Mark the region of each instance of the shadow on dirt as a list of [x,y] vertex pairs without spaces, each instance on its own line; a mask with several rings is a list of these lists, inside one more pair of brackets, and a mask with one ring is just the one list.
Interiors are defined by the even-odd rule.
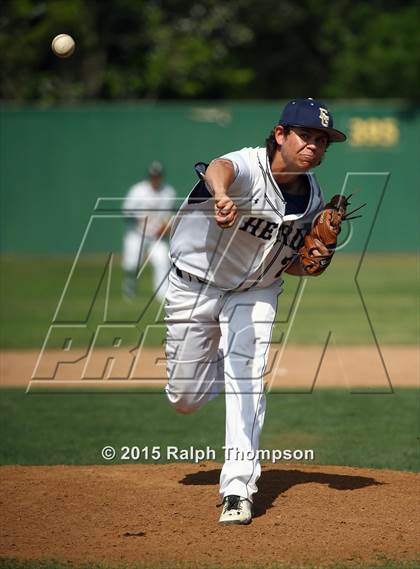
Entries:
[[[273,502],[281,495],[294,486],[300,484],[307,484],[314,483],[327,485],[331,488],[337,490],[357,490],[371,486],[382,485],[382,483],[377,481],[371,477],[340,474],[334,474],[319,472],[310,472],[298,470],[263,470],[258,485],[259,490],[254,505],[255,510],[254,517],[260,516],[273,506]],[[215,485],[219,483],[221,469],[214,469],[207,471],[199,471],[188,474],[180,481],[181,484],[188,485]]]

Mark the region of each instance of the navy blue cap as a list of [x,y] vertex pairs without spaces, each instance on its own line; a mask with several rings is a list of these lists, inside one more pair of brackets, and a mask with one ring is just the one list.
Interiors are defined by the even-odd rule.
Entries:
[[326,106],[323,103],[311,98],[305,99],[298,99],[290,101],[284,108],[278,124],[285,126],[298,126],[317,129],[325,131],[328,135],[330,142],[342,142],[346,140],[345,134],[333,128],[333,118]]

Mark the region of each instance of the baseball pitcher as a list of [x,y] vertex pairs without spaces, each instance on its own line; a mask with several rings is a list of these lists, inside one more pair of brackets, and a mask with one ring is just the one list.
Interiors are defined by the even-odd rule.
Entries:
[[331,261],[341,223],[346,214],[347,199],[337,195],[326,206],[321,190],[312,170],[320,164],[330,143],[344,142],[347,136],[334,128],[332,115],[324,104],[309,98],[289,102],[263,147],[241,149],[215,159],[210,164],[196,163],[199,181],[181,207],[173,224],[170,242],[170,259],[172,264],[166,301],[168,383],[165,391],[170,404],[180,413],[192,413],[224,390],[226,402],[225,462],[221,474],[220,485],[223,507],[219,522],[223,524],[249,524],[252,518],[252,503],[261,469],[257,454],[265,410],[263,377],[284,272],[297,276],[320,275]]

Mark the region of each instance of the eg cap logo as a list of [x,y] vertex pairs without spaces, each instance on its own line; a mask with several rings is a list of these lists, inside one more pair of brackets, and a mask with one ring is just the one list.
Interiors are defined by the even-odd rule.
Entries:
[[329,117],[328,110],[324,108],[320,107],[319,108],[320,113],[319,116],[320,120],[323,127],[328,127],[329,123]]

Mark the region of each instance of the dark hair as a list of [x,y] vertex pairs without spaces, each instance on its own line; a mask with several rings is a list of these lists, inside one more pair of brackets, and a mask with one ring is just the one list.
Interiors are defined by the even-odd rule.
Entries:
[[[270,133],[265,142],[266,142],[266,149],[270,164],[271,164],[272,161],[274,157],[274,156],[276,149],[277,151],[278,145],[275,138],[275,130],[273,129]],[[283,131],[286,136],[290,133],[292,127],[288,126],[283,126]]]

